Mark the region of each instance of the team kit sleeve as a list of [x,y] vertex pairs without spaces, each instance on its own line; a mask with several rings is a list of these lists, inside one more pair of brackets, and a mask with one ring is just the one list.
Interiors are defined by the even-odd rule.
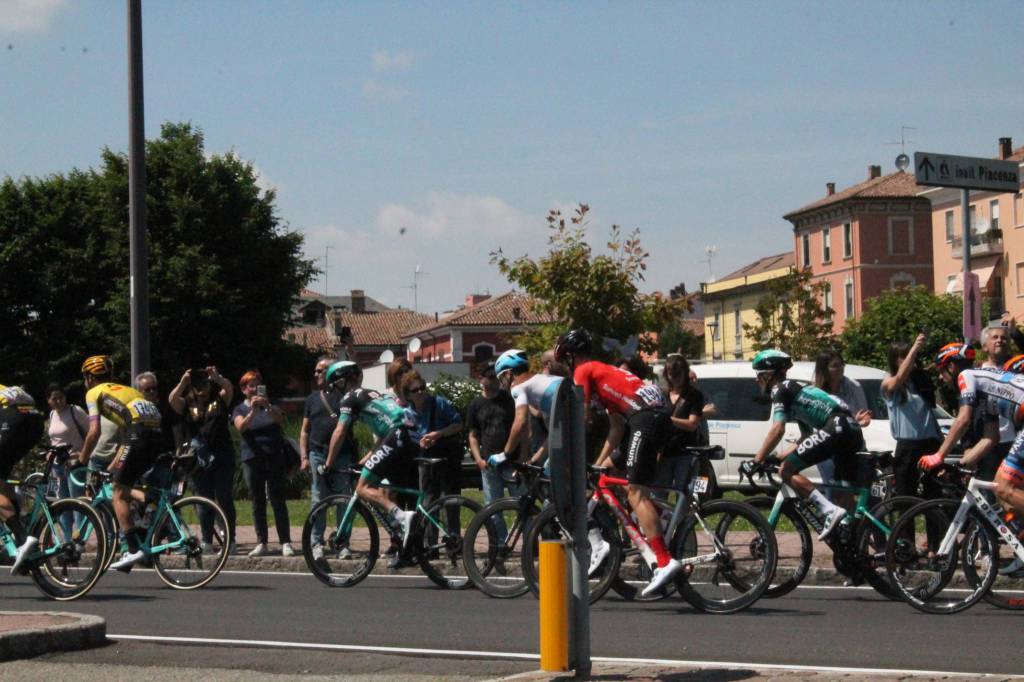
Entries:
[[784,384],[779,384],[772,388],[771,397],[772,405],[771,410],[773,422],[785,422],[788,418],[788,409],[785,398]]
[[89,421],[98,421],[100,418],[99,405],[99,401],[102,393],[101,388],[97,386],[89,390],[86,395],[86,404]]
[[968,405],[972,407],[976,407],[978,403],[977,383],[976,378],[972,371],[968,370],[963,370],[958,376],[959,406]]

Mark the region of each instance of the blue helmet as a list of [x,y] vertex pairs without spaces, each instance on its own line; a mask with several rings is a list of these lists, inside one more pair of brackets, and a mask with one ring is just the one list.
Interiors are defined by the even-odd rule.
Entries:
[[529,363],[526,356],[526,351],[519,349],[510,349],[501,354],[495,364],[494,370],[499,377],[505,372],[528,367]]

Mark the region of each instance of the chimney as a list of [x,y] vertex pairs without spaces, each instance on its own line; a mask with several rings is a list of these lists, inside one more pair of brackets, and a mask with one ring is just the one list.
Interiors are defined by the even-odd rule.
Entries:
[[472,307],[481,303],[491,298],[490,294],[470,294],[465,297],[464,305],[468,308]]
[[879,178],[881,175],[881,165],[869,165],[868,170],[868,180]]
[[1004,160],[1008,158],[1012,155],[1012,138],[1008,137],[1004,137],[999,139],[1000,154],[999,158]]
[[833,182],[826,183],[827,196],[831,196],[835,194],[835,183]]
[[350,290],[351,308],[351,312],[357,314],[366,313],[366,303],[364,290],[358,289]]

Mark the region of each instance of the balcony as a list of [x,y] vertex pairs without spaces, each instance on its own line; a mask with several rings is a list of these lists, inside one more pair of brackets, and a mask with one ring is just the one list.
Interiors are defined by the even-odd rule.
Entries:
[[[971,257],[995,254],[1003,254],[1002,231],[999,229],[990,229],[984,232],[976,232],[971,234]],[[961,236],[955,236],[952,241],[952,253],[954,258],[961,258],[963,250],[961,245],[963,240]]]

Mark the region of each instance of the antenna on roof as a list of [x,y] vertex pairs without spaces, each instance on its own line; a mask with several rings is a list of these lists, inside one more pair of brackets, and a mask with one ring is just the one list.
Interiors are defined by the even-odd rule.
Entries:
[[717,245],[706,245],[704,250],[706,255],[706,258],[700,260],[700,262],[707,262],[709,273],[709,282],[714,282],[715,279],[712,270],[712,260],[717,251]]
[[325,297],[328,296],[328,274],[329,268],[328,263],[329,251],[335,247],[328,245],[326,245],[324,249],[324,255],[323,259],[324,263],[323,274],[323,281],[324,289],[323,293]]
[[901,153],[896,157],[895,164],[896,168],[902,172],[909,166],[909,157],[905,152],[905,144],[914,142],[906,139],[905,134],[906,130],[916,130],[916,128],[904,125],[901,125],[900,130],[900,140],[886,143],[892,145],[896,145],[897,144],[901,146]]
[[414,297],[413,311],[418,313],[418,281],[420,277],[428,273],[423,272],[420,264],[417,264],[414,269],[413,278],[413,283],[410,285],[406,285],[401,288],[412,289]]

